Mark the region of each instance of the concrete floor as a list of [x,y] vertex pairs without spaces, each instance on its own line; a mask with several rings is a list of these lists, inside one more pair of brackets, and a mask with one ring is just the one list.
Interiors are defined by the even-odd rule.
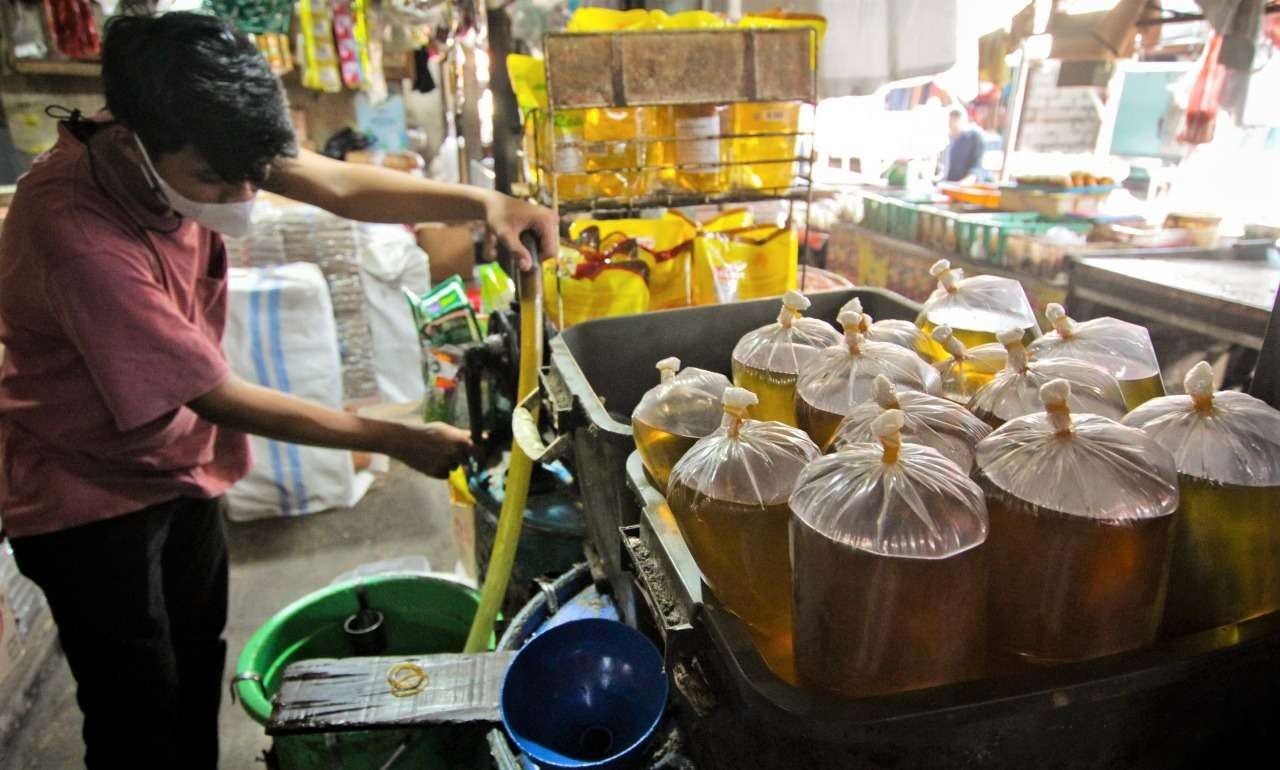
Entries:
[[[227,524],[230,553],[230,617],[226,632],[228,647],[227,677],[233,672],[236,659],[251,633],[275,612],[302,595],[329,584],[334,577],[360,565],[406,555],[426,555],[433,570],[451,572],[456,560],[446,485],[396,465],[355,508],[298,518]],[[81,717],[74,699],[74,684],[64,658],[55,650],[40,680],[33,706],[10,746],[0,747],[0,770],[69,770],[82,767]],[[224,694],[219,726],[223,768],[229,770],[262,767],[256,760],[270,744],[261,728]]]

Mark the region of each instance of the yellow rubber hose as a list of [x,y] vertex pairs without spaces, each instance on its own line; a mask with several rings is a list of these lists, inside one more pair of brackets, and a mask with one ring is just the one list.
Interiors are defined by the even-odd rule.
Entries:
[[[495,622],[509,583],[521,530],[532,470],[532,461],[513,439],[503,501],[493,548],[481,593],[479,605],[470,630],[464,651],[468,653],[487,651]],[[522,401],[538,387],[537,377],[543,356],[543,323],[541,293],[541,268],[536,262],[532,270],[519,272],[518,285],[520,296],[520,366],[518,379],[517,404]],[[536,399],[529,409],[536,421],[538,405]]]

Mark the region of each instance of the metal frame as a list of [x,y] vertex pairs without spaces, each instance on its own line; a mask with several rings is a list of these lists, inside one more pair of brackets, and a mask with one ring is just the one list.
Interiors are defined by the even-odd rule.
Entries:
[[[635,215],[644,209],[775,201],[787,201],[787,228],[796,222],[795,204],[803,200],[805,221],[799,257],[802,289],[811,257],[810,235],[814,169],[817,161],[813,125],[806,130],[744,134],[725,132],[696,137],[650,137],[619,142],[560,141],[542,136],[560,111],[594,108],[650,107],[761,102],[782,102],[817,109],[817,31],[808,27],[777,29],[677,30],[591,34],[552,33],[545,36],[548,106],[546,113],[535,111],[526,116],[526,135],[532,128],[534,160],[520,168],[533,167],[535,179],[525,179],[534,197],[560,214]],[[639,166],[567,172],[556,167],[560,151],[607,144],[660,145],[727,140],[791,137],[795,149],[792,157],[706,163],[648,163],[648,152]],[[787,187],[700,192],[663,189],[638,194],[565,200],[559,194],[559,181],[565,173],[587,176],[623,174],[657,181],[663,172],[696,169],[725,174],[735,166],[789,164],[792,170]],[[713,73],[729,73],[721,79],[688,77],[690,67]],[[672,56],[673,49],[684,56]]]

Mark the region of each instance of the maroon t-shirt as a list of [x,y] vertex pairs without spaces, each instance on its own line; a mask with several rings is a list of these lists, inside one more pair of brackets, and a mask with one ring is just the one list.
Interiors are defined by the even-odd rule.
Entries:
[[129,195],[109,161],[90,157],[85,142],[63,124],[57,144],[20,180],[0,237],[0,339],[6,350],[0,373],[0,518],[11,537],[46,533],[120,515],[180,496],[212,497],[222,493],[249,470],[247,437],[200,419],[186,404],[218,386],[230,373],[220,347],[227,306],[226,253],[220,236],[193,222],[150,211]]

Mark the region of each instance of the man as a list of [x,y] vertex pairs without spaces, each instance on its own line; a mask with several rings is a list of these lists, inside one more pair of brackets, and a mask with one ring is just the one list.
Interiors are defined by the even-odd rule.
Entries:
[[949,116],[949,130],[950,140],[944,156],[943,180],[949,182],[958,182],[981,170],[982,161],[986,145],[986,138],[981,130],[970,123],[967,112],[963,108],[957,107],[951,110]]
[[216,727],[226,648],[221,636],[227,613],[227,559],[218,499],[249,467],[246,432],[288,442],[385,453],[424,473],[442,478],[470,447],[466,432],[439,423],[413,428],[359,418],[242,381],[231,374],[219,347],[227,308],[226,256],[221,235],[247,232],[253,197],[260,187],[350,218],[380,222],[484,219],[527,270],[531,256],[518,244],[520,231],[535,229],[545,250],[555,246],[556,220],[550,211],[490,192],[426,181],[392,171],[346,164],[296,149],[282,88],[250,40],[212,17],[173,12],[162,17],[117,17],[106,26],[102,68],[107,111],[91,120],[75,113],[59,126],[59,140],[19,183],[0,242],[0,338],[7,350],[0,372],[0,510],[20,569],[44,589],[77,685],[88,768],[151,767],[216,768]]

